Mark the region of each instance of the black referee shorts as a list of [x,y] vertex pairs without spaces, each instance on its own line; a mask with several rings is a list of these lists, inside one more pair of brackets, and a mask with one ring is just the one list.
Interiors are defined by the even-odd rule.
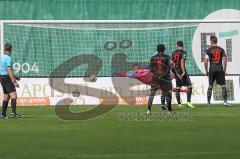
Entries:
[[209,85],[213,85],[215,80],[216,80],[216,83],[220,85],[225,85],[225,75],[224,71],[210,71],[209,74]]
[[8,75],[2,75],[4,76],[0,76],[0,80],[3,90],[4,94],[9,94],[16,91],[15,85],[14,84]]
[[177,87],[188,86],[186,87],[192,86],[191,80],[190,79],[188,75],[187,74],[181,79],[177,77],[179,76],[176,76],[176,87]]

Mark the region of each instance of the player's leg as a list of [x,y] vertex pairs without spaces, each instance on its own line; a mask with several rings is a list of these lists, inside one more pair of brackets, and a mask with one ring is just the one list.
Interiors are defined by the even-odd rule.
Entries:
[[164,92],[162,92],[161,95],[161,104],[162,110],[166,110],[165,103],[166,99],[165,101],[166,97],[166,96]]
[[188,86],[187,89],[187,102],[190,103],[191,103],[192,90],[192,86]]
[[11,77],[6,77],[5,87],[7,91],[7,92],[10,96],[11,100],[12,113],[13,117],[18,117],[21,116],[16,113],[16,109],[17,95],[15,86],[10,78]]
[[151,112],[152,105],[154,98],[155,95],[157,90],[158,90],[158,86],[154,84],[151,86],[150,93],[150,94],[148,98],[148,103],[147,114],[150,114]]
[[9,104],[10,95],[8,94],[4,94],[4,98],[2,103],[2,107],[1,118],[6,118],[7,116],[6,111],[7,113],[8,102]]
[[171,80],[162,80],[161,83],[161,88],[164,93],[166,97],[166,101],[167,107],[168,112],[172,112],[171,101],[172,103],[172,84]]
[[161,94],[161,105],[164,106],[165,104],[165,93],[163,91]]
[[183,79],[183,85],[186,86],[187,86],[187,106],[191,108],[194,108],[194,106],[191,102],[192,90],[192,84],[190,79],[188,75],[185,75]]
[[181,87],[176,87],[176,92],[175,92],[178,105],[179,108],[183,108],[183,105],[181,103],[180,91]]
[[212,105],[211,104],[212,89],[213,85],[214,82],[216,77],[215,76],[214,72],[210,71],[209,74],[208,78],[209,76],[209,84],[207,92],[207,98],[208,106]]
[[208,106],[212,105],[211,104],[212,88],[212,85],[209,85],[208,87],[207,94],[207,98]]
[[21,115],[17,114],[16,109],[17,95],[16,91],[11,93],[10,92],[11,101],[12,113],[13,117],[18,117]]
[[224,101],[224,106],[232,106],[230,105],[232,104],[228,103],[227,98],[227,90],[226,85],[221,85],[222,90],[222,94]]
[[178,107],[182,108],[183,107],[181,103],[180,90],[182,85],[181,78],[180,80],[177,76],[176,79],[176,92],[175,93],[178,105]]
[[171,103],[172,99],[172,92],[170,91],[166,92],[165,91],[166,97],[167,109],[168,111],[172,111]]
[[225,80],[225,74],[222,70],[221,72],[219,72],[218,71],[216,80],[217,84],[219,84],[221,86],[222,90],[222,94],[224,101],[224,106],[232,106],[230,105],[232,104],[228,103],[227,98],[227,90]]
[[192,104],[191,100],[192,92],[192,86],[188,86],[187,89],[187,106],[191,108],[195,108],[196,107]]
[[10,85],[9,87],[9,82],[13,82],[7,77],[3,77],[2,75],[1,80],[1,84],[3,89],[4,97],[3,101],[2,102],[2,107],[1,118],[7,118],[7,114],[6,114],[9,101],[10,97],[9,93],[10,89],[9,91]]

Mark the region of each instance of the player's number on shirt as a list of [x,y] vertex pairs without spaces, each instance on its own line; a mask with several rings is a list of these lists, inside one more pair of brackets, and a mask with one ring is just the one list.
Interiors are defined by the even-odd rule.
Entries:
[[175,65],[174,64],[175,68],[175,69],[179,67],[181,65],[179,63],[180,55],[177,55],[177,54],[173,56],[173,60]]
[[158,70],[157,69],[158,73],[163,73],[163,71],[162,60],[157,60],[158,68],[157,66]]
[[179,60],[180,56],[178,55],[174,55],[173,58],[174,63],[179,64]]
[[39,71],[39,67],[38,69],[37,63],[30,64],[28,63],[15,63],[13,64],[13,68],[15,72],[16,73],[17,73],[21,72],[25,74],[30,73],[38,73]]
[[218,50],[214,50],[212,53],[212,60],[216,62],[219,62],[220,60],[220,51]]

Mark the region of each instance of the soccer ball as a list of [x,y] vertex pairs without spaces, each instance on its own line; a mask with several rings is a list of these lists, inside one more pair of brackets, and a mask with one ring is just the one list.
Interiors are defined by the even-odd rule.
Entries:
[[89,81],[92,82],[96,82],[97,80],[97,76],[95,75],[90,75],[89,77]]

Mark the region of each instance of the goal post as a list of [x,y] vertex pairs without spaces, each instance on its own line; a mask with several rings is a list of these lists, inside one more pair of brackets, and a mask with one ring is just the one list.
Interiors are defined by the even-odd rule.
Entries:
[[[5,20],[0,22],[1,26],[1,50],[3,54],[4,43],[9,43],[13,44],[14,52],[13,56],[15,73],[24,78],[63,78],[63,71],[53,73],[54,70],[61,65],[65,66],[66,70],[70,70],[67,75],[67,78],[81,78],[87,76],[95,75],[99,78],[111,78],[114,72],[121,71],[129,71],[134,63],[138,63],[143,66],[147,64],[152,56],[156,53],[156,48],[157,44],[162,43],[166,45],[166,54],[171,55],[176,48],[176,43],[179,39],[184,42],[184,48],[187,52],[186,68],[195,88],[193,102],[200,103],[202,99],[206,97],[207,78],[204,74],[203,60],[206,49],[210,47],[209,38],[212,35],[216,35],[219,39],[219,46],[224,48],[228,57],[227,84],[229,100],[240,102],[240,99],[236,99],[239,92],[239,83],[240,65],[238,61],[238,57],[240,30],[240,19],[206,19],[204,20]],[[214,91],[214,97],[217,101],[221,101],[221,91],[217,87]],[[82,56],[81,61],[77,61],[77,56]],[[70,65],[77,65],[71,70]],[[197,95],[201,93],[201,98]],[[88,61],[85,63],[80,63],[84,61]],[[66,64],[67,60],[71,61]]]

